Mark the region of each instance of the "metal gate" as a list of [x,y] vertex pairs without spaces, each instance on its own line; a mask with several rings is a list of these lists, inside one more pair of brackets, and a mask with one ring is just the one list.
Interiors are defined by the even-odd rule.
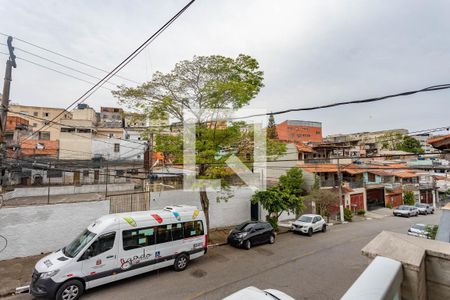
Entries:
[[149,192],[137,192],[135,193],[120,194],[112,195],[108,195],[107,199],[110,201],[110,213],[117,213],[137,211],[144,211],[150,209],[150,199]]

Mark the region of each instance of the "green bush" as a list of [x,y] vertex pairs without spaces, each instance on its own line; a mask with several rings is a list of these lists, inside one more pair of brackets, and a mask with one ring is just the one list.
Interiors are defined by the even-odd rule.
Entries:
[[390,203],[389,202],[386,206],[386,208],[392,209],[392,204]]
[[363,209],[361,209],[357,211],[357,215],[362,216],[366,215],[365,214],[365,210]]
[[406,205],[414,205],[415,203],[414,193],[411,191],[406,191],[404,194],[404,198],[403,198],[405,206]]
[[428,235],[429,239],[435,240],[436,235],[439,227],[438,225],[427,225],[425,229],[428,233]]
[[352,213],[350,209],[346,208],[344,208],[344,220],[348,222],[351,222],[352,220]]

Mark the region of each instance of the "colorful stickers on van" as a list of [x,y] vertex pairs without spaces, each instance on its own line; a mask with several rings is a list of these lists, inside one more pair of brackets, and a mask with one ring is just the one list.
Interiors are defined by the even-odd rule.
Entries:
[[123,218],[127,223],[133,227],[136,227],[137,225],[135,221],[132,217],[126,216],[127,217],[123,217]]
[[175,211],[173,213],[174,217],[178,220],[176,221],[181,221],[181,217],[179,213]]
[[192,216],[193,221],[199,214],[199,210],[197,209],[196,208]]
[[157,214],[151,214],[151,215],[160,225],[163,221],[163,219]]

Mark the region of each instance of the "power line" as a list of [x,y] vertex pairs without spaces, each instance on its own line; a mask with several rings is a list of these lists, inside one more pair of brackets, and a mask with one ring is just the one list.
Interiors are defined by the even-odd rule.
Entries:
[[[111,71],[92,87],[86,91],[83,95],[69,105],[65,110],[66,111],[78,103],[82,103],[85,101],[111,78],[127,65],[138,55],[158,36],[163,32],[190,6],[196,1],[192,0],[186,5],[176,14],[167,22],[136,49],[129,55]],[[54,120],[65,112],[63,111],[52,119]],[[40,129],[38,131],[45,127],[45,125]],[[28,137],[29,139],[33,134]]]
[[[21,57],[15,57],[18,59],[26,62],[40,67],[46,69],[60,74],[83,82],[88,83],[92,85],[96,83],[80,78],[75,76],[58,70],[52,68],[35,62],[29,60]],[[112,89],[102,86],[103,89],[106,89],[110,91],[114,91]],[[2,52],[0,52],[0,54],[9,55],[9,54]]]
[[[72,61],[77,63],[91,68],[105,73],[108,73],[108,71],[97,67],[90,64],[85,63],[81,61],[65,55],[49,49],[43,47],[27,41],[16,37],[17,36],[13,36],[15,40],[22,42],[40,49],[56,55]],[[136,81],[119,75],[115,75],[115,77],[123,79],[136,84],[140,84],[140,83]],[[11,36],[6,34],[0,32],[0,35],[7,36]]]
[[305,111],[309,111],[322,109],[340,106],[346,105],[367,103],[376,102],[396,97],[407,96],[412,95],[417,93],[437,91],[439,90],[450,89],[450,84],[442,84],[440,85],[436,85],[416,90],[409,91],[377,97],[358,100],[347,101],[339,102],[317,106],[290,109],[268,113],[256,114],[241,117],[237,117],[229,118],[229,120],[238,119],[245,119],[255,117],[275,115],[283,114],[292,112]]
[[[102,79],[98,77],[72,67],[55,61],[42,56],[23,49],[16,47],[15,46],[15,50],[18,50],[28,54],[46,61],[62,67],[67,69],[84,75],[98,80],[100,80]],[[109,82],[108,81],[109,84],[117,86],[118,85],[117,83]],[[6,44],[2,43],[0,43],[0,45],[5,45],[6,47]]]

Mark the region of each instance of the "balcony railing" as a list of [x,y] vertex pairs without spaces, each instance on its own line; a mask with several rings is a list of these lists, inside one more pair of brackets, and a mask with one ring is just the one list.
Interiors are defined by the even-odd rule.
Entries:
[[397,300],[401,300],[401,286],[403,279],[403,275],[402,264],[398,261],[388,258],[380,256],[377,256],[359,277],[341,299],[342,300],[358,300],[362,299],[383,300],[388,299]]
[[385,189],[391,191],[398,189],[402,186],[401,185],[400,183],[386,183],[385,185]]

